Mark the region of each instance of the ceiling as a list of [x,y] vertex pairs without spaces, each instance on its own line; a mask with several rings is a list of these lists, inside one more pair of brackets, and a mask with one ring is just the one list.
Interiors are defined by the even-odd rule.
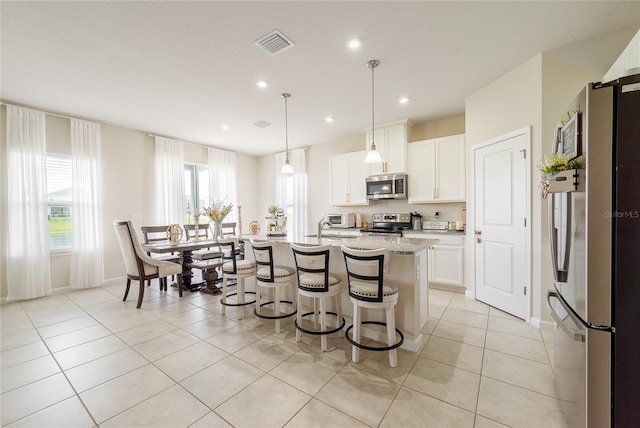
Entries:
[[[249,154],[261,155],[284,150],[284,91],[293,94],[288,103],[288,130],[291,149],[353,137],[371,125],[371,73],[365,63],[371,59],[381,60],[375,71],[375,120],[377,124],[407,118],[417,123],[464,113],[464,98],[543,51],[603,76],[640,26],[640,1],[532,2],[319,1],[275,2],[258,1],[194,2],[15,2],[1,1],[1,99],[7,103],[15,103]],[[275,55],[267,54],[253,42],[277,28],[296,45]],[[352,51],[345,45],[353,36],[362,40],[362,47]],[[273,125],[262,129],[252,124],[261,120]],[[261,90],[255,83],[264,79],[270,86]],[[398,104],[401,95],[409,98],[408,104]],[[328,116],[335,118],[332,124],[323,120]]]

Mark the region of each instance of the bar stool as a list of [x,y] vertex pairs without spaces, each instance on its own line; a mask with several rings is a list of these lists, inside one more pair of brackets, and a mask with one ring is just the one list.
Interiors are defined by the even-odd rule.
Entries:
[[[222,268],[223,280],[222,295],[220,302],[222,306],[221,314],[225,316],[226,306],[239,307],[238,319],[242,319],[243,307],[255,303],[255,299],[249,301],[245,301],[245,294],[256,294],[254,291],[245,291],[245,279],[255,277],[257,272],[256,263],[246,260],[239,260],[237,256],[239,252],[240,246],[238,238],[219,238],[217,241],[221,251],[223,263]],[[232,293],[227,293],[228,279],[236,279],[236,292]],[[232,296],[237,296],[236,304],[227,302],[227,298]]]
[[[346,329],[346,338],[352,345],[352,361],[356,364],[359,360],[359,349],[374,351],[389,351],[390,367],[397,367],[397,348],[402,345],[404,338],[402,332],[395,327],[395,313],[394,308],[397,302],[399,293],[398,288],[389,284],[384,284],[385,259],[388,263],[389,255],[388,251],[383,249],[373,250],[360,250],[352,249],[342,246],[346,266],[350,299],[354,306],[353,319],[353,324]],[[373,324],[386,326],[388,347],[371,347],[360,343],[361,329],[361,324]],[[375,321],[361,321],[360,308],[377,309],[384,309],[386,314],[386,323]],[[353,328],[353,339],[348,335]],[[396,342],[396,332],[400,337]]]
[[[345,320],[342,315],[341,292],[341,280],[330,274],[329,267],[329,259],[331,246],[304,246],[291,244],[297,270],[298,284],[297,318],[295,322],[296,332],[296,342],[300,342],[302,333],[321,336],[321,348],[323,352],[327,351],[327,335],[338,332],[341,337],[343,336],[342,330],[345,325]],[[313,301],[313,311],[302,313],[301,297],[310,297]],[[314,315],[314,330],[309,330],[302,327],[303,317]],[[326,298],[336,297],[336,312],[327,312]],[[338,327],[327,330],[327,315],[332,315],[336,317]],[[318,317],[320,321],[320,329],[318,325]],[[316,309],[319,301],[319,311]]]
[[[254,311],[256,317],[256,325],[258,325],[258,318],[275,320],[275,329],[276,333],[280,333],[280,320],[289,317],[294,316],[297,312],[293,297],[294,290],[293,286],[295,275],[295,270],[291,267],[274,264],[273,251],[273,242],[260,242],[251,240],[251,244],[257,266],[256,281],[256,305]],[[262,302],[262,288],[273,290],[273,300]],[[292,300],[281,300],[282,289],[286,290],[288,287],[292,296]],[[273,315],[264,314],[261,310],[266,305],[273,305]],[[283,313],[279,310],[282,303],[288,304],[292,306],[292,311]]]

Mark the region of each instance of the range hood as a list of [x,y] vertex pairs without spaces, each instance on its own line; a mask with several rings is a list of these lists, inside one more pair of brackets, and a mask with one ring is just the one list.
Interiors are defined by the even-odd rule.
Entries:
[[640,29],[635,35],[619,57],[614,63],[607,73],[602,77],[602,83],[607,83],[622,77],[628,76],[640,73]]

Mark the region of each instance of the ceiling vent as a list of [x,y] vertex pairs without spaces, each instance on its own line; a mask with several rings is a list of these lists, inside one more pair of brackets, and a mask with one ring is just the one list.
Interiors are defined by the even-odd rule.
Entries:
[[271,123],[264,120],[260,120],[258,121],[253,123],[254,126],[261,128],[266,128],[272,125]]
[[290,47],[294,46],[294,43],[283,34],[277,30],[275,30],[270,33],[262,37],[254,43],[272,55],[274,55]]

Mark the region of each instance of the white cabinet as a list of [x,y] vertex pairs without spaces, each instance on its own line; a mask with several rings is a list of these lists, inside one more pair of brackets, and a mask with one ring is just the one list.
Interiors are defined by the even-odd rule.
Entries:
[[366,187],[365,183],[366,173],[366,167],[364,161],[366,155],[366,151],[362,151],[330,156],[330,204],[334,206],[363,205],[368,205],[368,200],[366,196]]
[[428,250],[428,280],[430,284],[436,284],[450,286],[454,289],[460,289],[460,287],[465,287],[464,280],[464,234],[449,234],[443,233],[435,234],[431,234],[424,232],[408,232],[403,235],[409,238],[438,239],[439,242],[431,246]]
[[408,162],[407,166],[408,180],[408,203],[430,203],[465,202],[465,134],[451,136],[421,141],[408,144]]
[[[387,173],[405,173],[407,170],[407,151],[408,131],[411,123],[408,119],[379,126],[374,129],[374,133],[376,148],[381,154],[383,161],[382,163],[367,165],[367,175],[373,175]],[[370,149],[372,136],[370,128],[366,132],[366,151]]]

